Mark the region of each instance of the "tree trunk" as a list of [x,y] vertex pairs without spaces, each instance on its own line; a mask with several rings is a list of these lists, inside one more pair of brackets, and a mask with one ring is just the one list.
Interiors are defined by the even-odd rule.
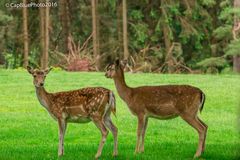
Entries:
[[121,55],[123,52],[123,38],[122,34],[123,36],[122,27],[123,26],[122,23],[123,23],[122,20],[122,12],[123,14],[122,9],[123,8],[122,5],[121,0],[117,0],[116,7],[117,5],[116,9],[117,8],[116,10],[117,14],[116,12],[117,16],[117,27],[118,41],[119,51]]
[[[240,55],[235,55],[234,57],[233,55],[233,71],[238,72],[236,73],[240,73]],[[240,18],[235,15],[234,18],[234,26],[237,26],[240,22]],[[240,0],[234,0],[234,8],[239,8],[240,10]],[[240,50],[239,53],[240,54]]]
[[[27,8],[25,7],[23,7],[23,31],[24,47],[24,55],[23,62],[23,66],[25,69],[28,65],[28,60],[29,50],[28,35],[28,23],[27,12]],[[23,4],[26,4],[27,2],[27,0],[23,0]]]
[[59,46],[61,51],[66,54],[67,52],[68,54],[68,38],[70,35],[70,19],[69,15],[68,4],[67,0],[59,0],[59,16],[62,28],[62,40],[60,40],[60,46]]
[[167,63],[168,71],[169,73],[173,73],[174,71],[173,63],[172,59],[173,60],[171,48],[172,43],[170,37],[170,33],[171,31],[169,26],[167,22],[168,20],[167,14],[164,7],[164,0],[161,0],[161,12],[163,19],[163,33],[165,46],[166,54],[165,59],[165,63]]
[[[40,65],[42,69],[43,67],[43,59],[45,44],[45,35],[44,33],[46,32],[44,32],[45,28],[44,30],[45,26],[44,28],[45,24],[44,26],[45,22],[44,24],[45,20],[45,8],[41,7],[39,7],[40,21],[40,48],[41,52]],[[40,2],[44,2],[45,1],[41,0]]]
[[[40,35],[41,51],[41,68],[44,69],[48,68],[48,58],[49,42],[49,7],[44,7],[46,8],[41,7],[39,8],[40,12]],[[49,0],[46,0],[45,2],[49,2]],[[44,2],[45,1],[42,1],[40,2]]]
[[[96,34],[97,48],[97,52],[99,55],[100,58],[100,50],[101,50],[100,47],[101,46],[100,43],[100,19],[99,15],[101,14],[98,14],[98,6],[99,0],[96,0],[96,6],[95,4],[96,10],[95,9],[96,19]],[[99,62],[98,66],[100,69],[100,60],[99,58],[98,64]]]
[[[45,33],[44,39],[45,43],[44,50],[43,59],[43,63],[42,68],[46,69],[47,67],[48,69],[48,59],[49,55],[48,57],[49,45],[49,12],[50,8],[48,7],[46,7],[45,10],[45,23],[44,28],[45,32],[44,35]],[[46,0],[47,4],[49,1],[50,0]]]
[[123,0],[122,5],[123,9],[122,7],[123,14],[122,12],[123,16],[123,41],[124,55],[124,59],[128,59],[129,57],[128,44],[127,29],[127,1],[125,0]]
[[99,53],[98,38],[97,33],[98,35],[97,26],[97,22],[96,7],[96,0],[91,0],[92,14],[92,25],[93,41],[93,52],[94,56],[96,59],[95,58],[96,64],[96,70],[99,71],[100,67],[100,58]]
[[233,55],[233,71],[235,72],[240,73],[240,56],[239,55],[235,55],[234,57]]

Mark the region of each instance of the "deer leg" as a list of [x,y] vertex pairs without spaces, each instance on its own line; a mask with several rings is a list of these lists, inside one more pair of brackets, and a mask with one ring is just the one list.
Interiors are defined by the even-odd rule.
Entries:
[[199,135],[199,141],[198,148],[194,156],[194,158],[195,158],[199,157],[202,153],[203,143],[205,134],[204,129],[204,127],[197,118],[198,117],[192,117],[188,115],[181,115],[182,118],[189,124],[194,128],[196,129]]
[[198,117],[197,117],[199,121],[204,127],[204,138],[203,143],[202,152],[204,152],[205,148],[205,144],[207,132],[208,126]]
[[141,143],[140,152],[144,152],[144,143],[145,135],[147,127],[148,121],[148,117],[145,117],[144,119],[144,123],[142,133],[142,142]]
[[138,117],[138,121],[137,136],[137,140],[136,144],[135,153],[138,153],[140,150],[140,144],[141,136],[143,128],[144,124],[143,126],[144,120],[144,116],[143,115],[139,115]]
[[64,137],[66,129],[67,124],[66,124],[65,120],[61,119],[58,119],[59,131],[59,143],[58,152],[58,156],[62,156],[64,153]]
[[100,129],[102,135],[101,140],[99,144],[98,150],[95,156],[95,159],[97,159],[101,156],[102,150],[106,140],[108,134],[108,130],[106,128],[104,124],[101,120],[97,120],[99,121],[94,121],[95,125]]
[[112,132],[114,139],[114,149],[113,156],[117,156],[118,154],[118,142],[117,138],[118,130],[117,128],[113,123],[110,117],[108,116],[109,117],[105,117],[104,121],[107,128]]

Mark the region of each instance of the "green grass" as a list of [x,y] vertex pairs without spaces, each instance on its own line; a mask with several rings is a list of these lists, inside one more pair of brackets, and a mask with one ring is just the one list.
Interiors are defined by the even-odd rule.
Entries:
[[[52,119],[44,108],[39,103],[35,94],[35,89],[32,83],[32,77],[25,71],[0,70],[0,159],[40,159],[57,159],[58,137],[58,130],[56,121]],[[197,147],[198,137],[196,131],[184,122],[181,118],[177,118],[170,120],[162,120],[150,119],[145,141],[145,153],[136,155],[134,153],[136,138],[136,129],[137,123],[136,118],[131,114],[126,105],[117,94],[113,81],[105,78],[103,73],[71,73],[59,71],[61,72],[51,72],[46,80],[46,89],[50,92],[54,92],[66,90],[76,89],[89,86],[102,86],[110,89],[115,92],[117,99],[117,118],[112,117],[119,130],[119,156],[115,159],[192,159]],[[237,130],[237,119],[239,96],[240,86],[239,80],[240,76],[234,75],[172,75],[150,74],[126,74],[127,83],[131,86],[150,85],[177,84],[188,84],[196,86],[202,89],[206,94],[206,102],[202,113],[200,117],[209,127],[206,144],[206,150],[201,159],[235,159],[238,151],[239,141],[239,134]],[[100,139],[100,132],[92,122],[87,124],[69,124],[65,138],[65,154],[61,159],[93,159],[98,147]],[[110,133],[104,147],[101,159],[112,159],[113,143],[113,138]]]

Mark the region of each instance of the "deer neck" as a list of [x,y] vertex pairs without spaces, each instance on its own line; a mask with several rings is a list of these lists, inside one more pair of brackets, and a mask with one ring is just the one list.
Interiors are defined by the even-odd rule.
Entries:
[[48,94],[44,87],[35,87],[36,89],[36,94],[39,101],[41,105],[45,107],[47,109],[49,109],[49,97],[48,99],[49,93]]
[[127,102],[131,99],[130,95],[131,97],[131,88],[126,85],[128,84],[126,84],[124,75],[123,70],[122,72],[119,76],[114,78],[114,82],[118,93],[121,98],[126,102],[129,103]]

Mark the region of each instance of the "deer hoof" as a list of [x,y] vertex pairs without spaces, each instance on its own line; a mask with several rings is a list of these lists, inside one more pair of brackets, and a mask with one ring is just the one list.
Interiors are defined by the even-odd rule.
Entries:
[[100,155],[98,154],[96,154],[95,157],[96,160],[99,159]]
[[194,156],[194,158],[197,158],[201,156],[201,153],[196,153]]
[[58,155],[59,157],[64,155],[64,151],[63,148],[59,148],[58,151]]
[[138,154],[140,152],[136,149],[134,153],[134,154]]
[[64,155],[61,151],[60,153],[58,153],[59,158],[60,157]]
[[144,148],[143,146],[140,150],[140,153],[143,153],[144,152]]
[[114,152],[113,155],[113,157],[117,157],[118,153],[119,152]]

